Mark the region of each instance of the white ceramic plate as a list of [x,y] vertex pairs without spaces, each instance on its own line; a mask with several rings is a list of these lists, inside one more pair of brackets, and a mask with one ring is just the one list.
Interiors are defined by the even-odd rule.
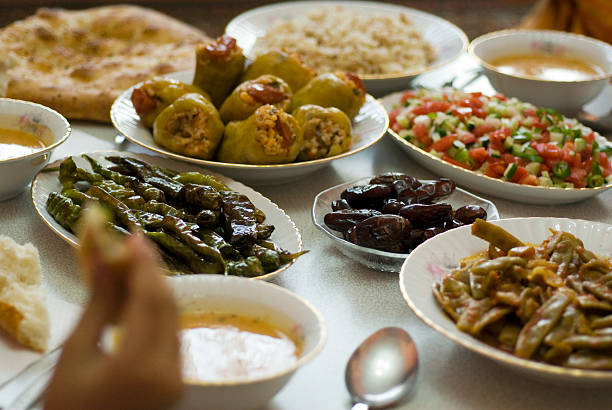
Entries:
[[356,1],[310,1],[308,2],[289,2],[259,7],[239,15],[232,20],[226,27],[226,33],[235,38],[247,56],[253,57],[253,48],[258,38],[264,35],[270,26],[278,20],[288,20],[304,14],[315,8],[335,8],[339,6],[362,11],[369,14],[386,15],[394,16],[400,13],[408,15],[417,29],[421,32],[425,41],[431,44],[435,51],[436,57],[435,61],[426,68],[408,71],[398,74],[384,74],[360,75],[369,93],[380,96],[391,91],[407,87],[416,76],[447,64],[457,58],[467,47],[468,42],[465,34],[461,29],[449,22],[437,16],[414,9],[402,6],[378,2]]
[[[366,102],[352,123],[352,131],[355,139],[349,151],[333,157],[309,161],[270,165],[254,165],[229,163],[193,158],[171,152],[157,145],[154,141],[151,131],[143,125],[131,102],[132,89],[141,85],[137,84],[122,93],[113,103],[110,114],[112,123],[118,131],[125,135],[127,139],[150,150],[166,156],[184,161],[205,166],[210,169],[249,183],[262,185],[286,182],[297,179],[308,173],[313,172],[330,164],[333,160],[351,155],[361,151],[371,146],[380,140],[388,127],[388,116],[381,104],[370,95],[366,96]],[[168,77],[188,83],[192,82],[193,72],[187,71],[168,75]]]
[[[388,132],[394,141],[415,160],[424,167],[440,175],[454,180],[458,185],[467,186],[477,191],[509,200],[533,204],[542,204],[551,205],[578,202],[594,196],[612,188],[612,183],[596,188],[563,188],[523,185],[489,177],[449,163],[421,149],[405,140],[389,128]],[[381,99],[382,104],[389,112],[396,106],[400,104],[400,99],[403,92],[396,92]],[[598,136],[601,140],[605,141],[604,137]]]
[[[111,165],[103,157],[114,155],[128,156],[142,160],[151,164],[179,171],[194,171],[211,174],[218,178],[226,184],[233,190],[246,195],[250,201],[267,215],[266,222],[275,226],[271,239],[284,249],[293,253],[302,251],[302,241],[301,236],[295,225],[286,213],[270,200],[251,188],[224,176],[209,171],[198,166],[157,156],[114,151],[86,153],[104,165]],[[45,224],[59,236],[73,246],[78,246],[78,240],[76,236],[64,228],[47,212],[46,203],[49,193],[62,190],[57,172],[39,172],[33,180],[31,191],[31,198],[36,211],[42,219]],[[288,268],[293,262],[267,274],[257,277],[257,279],[268,279]],[[73,157],[78,166],[87,170],[91,169],[87,161],[77,155]],[[49,165],[50,167],[60,165],[61,159]]]
[[[324,221],[325,214],[332,212],[331,204],[334,200],[339,199],[342,192],[347,188],[356,185],[367,185],[372,176],[337,185],[320,192],[315,198],[312,210],[312,217],[314,224],[331,238],[336,246],[342,254],[372,269],[393,272],[399,272],[402,264],[409,254],[402,254],[383,251],[357,245],[343,239],[341,233],[328,228]],[[499,212],[493,203],[457,187],[450,196],[440,201],[451,204],[454,209],[469,204],[479,205],[487,211],[487,220],[499,220]],[[421,182],[432,182],[426,179]]]
[[[473,351],[505,365],[527,376],[554,383],[597,385],[610,385],[612,381],[612,371],[603,371],[572,369],[519,358],[513,355],[490,346],[466,333],[459,331],[454,323],[443,311],[433,295],[432,285],[450,270],[458,266],[459,259],[487,250],[488,245],[485,241],[471,235],[470,227],[466,226],[452,230],[436,236],[420,245],[408,256],[400,271],[400,286],[403,297],[417,316],[436,331],[455,342]],[[549,228],[570,232],[583,241],[586,249],[605,256],[612,256],[612,225],[581,220],[536,217],[505,219],[491,222],[502,227],[521,240],[539,244],[550,235]]]

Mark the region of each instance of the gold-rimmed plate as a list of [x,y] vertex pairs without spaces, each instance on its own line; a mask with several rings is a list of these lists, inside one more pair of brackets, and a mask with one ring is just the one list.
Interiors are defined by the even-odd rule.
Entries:
[[[407,141],[389,127],[388,132],[396,143],[416,161],[423,166],[439,175],[447,177],[453,180],[459,185],[466,187],[472,190],[513,201],[534,204],[552,205],[578,202],[594,196],[612,188],[612,183],[595,188],[565,188],[538,186],[523,185],[494,178],[452,164],[443,160]],[[389,112],[394,108],[400,105],[400,100],[403,92],[397,92],[386,96],[380,100]],[[603,144],[607,140],[599,134],[596,138]]]
[[[315,171],[330,164],[334,160],[355,154],[373,145],[381,139],[388,126],[388,116],[382,105],[369,94],[366,98],[366,102],[352,123],[353,143],[349,151],[329,158],[293,163],[269,165],[258,165],[227,163],[193,158],[174,153],[159,146],[155,143],[151,131],[144,126],[134,108],[130,98],[133,89],[136,85],[123,92],[112,105],[110,114],[112,123],[118,131],[131,141],[150,150],[178,160],[200,165],[248,183],[259,185],[282,183],[298,179],[304,175]],[[193,72],[187,71],[168,75],[168,77],[191,84],[193,77]]]
[[[212,175],[218,178],[232,189],[245,195],[250,199],[252,203],[266,214],[266,223],[276,226],[271,239],[284,249],[293,253],[302,251],[302,240],[299,231],[288,215],[274,203],[260,193],[245,185],[232,179],[216,173],[211,172],[196,165],[158,156],[115,151],[100,151],[100,152],[85,153],[105,165],[111,164],[104,157],[109,156],[127,156],[142,160],[150,164],[171,169],[182,172],[189,171],[195,171]],[[39,172],[34,178],[31,188],[31,199],[36,211],[46,225],[56,234],[71,245],[78,248],[78,238],[59,224],[48,212],[46,208],[47,199],[50,193],[61,191],[62,187],[59,181],[57,172]],[[294,262],[291,262],[274,271],[255,278],[267,280],[288,268]],[[87,161],[75,154],[73,158],[79,167],[89,170],[91,169]],[[48,166],[54,167],[59,165],[63,159],[59,159]]]
[[[521,374],[541,381],[572,386],[609,386],[612,381],[612,371],[569,368],[521,358],[491,346],[467,333],[458,330],[454,321],[446,315],[433,294],[433,285],[445,274],[458,266],[460,259],[488,250],[488,243],[472,235],[470,226],[464,226],[435,236],[417,247],[407,258],[401,268],[399,283],[403,297],[415,314],[436,332],[472,351],[504,365]],[[503,228],[521,240],[531,243],[539,243],[551,235],[549,229],[564,231],[571,233],[583,241],[585,249],[607,257],[612,256],[612,249],[609,244],[612,233],[612,225],[582,220],[562,218],[535,217],[503,219],[490,222]]]

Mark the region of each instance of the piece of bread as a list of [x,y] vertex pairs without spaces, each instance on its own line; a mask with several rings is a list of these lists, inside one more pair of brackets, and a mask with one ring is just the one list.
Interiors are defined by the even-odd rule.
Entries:
[[0,236],[0,327],[18,342],[23,345],[38,351],[46,350],[50,330],[49,317],[46,308],[46,295],[41,286],[41,275],[39,255],[37,249],[30,243],[19,245],[12,239],[6,236]]
[[198,43],[210,40],[204,33],[173,18],[153,10],[135,6],[119,5],[72,11],[60,9],[39,9],[35,15],[13,23],[0,30],[0,96],[4,96],[37,102],[55,109],[70,119],[84,119],[109,122],[109,110],[114,99],[124,90],[137,83],[158,75],[191,69],[195,66],[195,48]]

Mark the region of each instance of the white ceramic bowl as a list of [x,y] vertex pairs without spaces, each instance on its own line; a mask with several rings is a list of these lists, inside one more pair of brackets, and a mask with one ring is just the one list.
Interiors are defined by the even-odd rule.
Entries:
[[0,201],[14,197],[23,191],[29,184],[36,173],[48,163],[52,151],[69,137],[71,130],[69,123],[61,114],[45,106],[30,102],[6,98],[0,98],[0,128],[15,129],[33,134],[45,143],[45,148],[23,156],[0,160]]
[[[504,30],[487,34],[474,39],[468,48],[468,52],[477,59],[494,88],[505,95],[515,97],[542,107],[551,108],[570,115],[578,111],[584,104],[593,99],[599,94],[612,75],[612,46],[604,42],[584,36],[557,31],[543,30]],[[598,65],[605,73],[587,80],[579,81],[558,81],[537,79],[533,77],[504,73],[489,63],[494,59],[505,56],[523,54],[541,54],[565,56],[586,60]]]
[[186,380],[187,387],[185,396],[180,406],[181,409],[222,409],[226,410],[241,409],[256,409],[261,407],[286,385],[296,370],[317,355],[325,344],[327,332],[323,317],[313,306],[295,294],[279,286],[261,281],[253,281],[245,278],[214,275],[195,275],[169,278],[168,282],[172,287],[181,310],[198,309],[231,313],[253,317],[262,317],[269,323],[285,331],[294,339],[302,342],[303,349],[296,363],[283,371],[261,378],[234,380],[211,383]]
[[[451,230],[436,236],[425,242],[414,250],[405,261],[400,272],[400,287],[403,297],[415,314],[429,326],[442,335],[470,350],[496,361],[521,374],[546,382],[571,386],[609,386],[612,381],[612,371],[567,368],[520,358],[489,345],[458,329],[455,323],[447,316],[434,297],[431,286],[445,274],[456,267],[460,259],[486,250],[488,246],[486,242],[472,235],[470,227],[466,226]],[[610,240],[612,233],[612,225],[582,220],[559,218],[534,217],[503,219],[491,222],[500,226],[524,242],[540,243],[550,235],[549,228],[572,233],[584,242],[584,248],[607,257],[612,256],[612,247]]]
[[379,15],[395,15],[403,13],[409,16],[415,26],[422,34],[423,38],[433,46],[436,56],[435,61],[423,69],[408,70],[402,73],[392,74],[360,74],[368,93],[378,97],[395,90],[408,87],[413,79],[420,74],[433,70],[449,63],[459,57],[466,49],[468,41],[464,31],[448,21],[434,15],[414,9],[398,5],[369,1],[300,1],[280,3],[259,7],[239,15],[232,20],[226,27],[226,33],[235,38],[248,57],[253,57],[253,48],[258,38],[264,35],[270,26],[279,20],[288,20],[302,15],[315,8],[335,8],[339,6]]
[[[342,234],[327,227],[324,221],[324,216],[332,211],[331,205],[334,200],[339,199],[342,192],[347,188],[357,185],[367,185],[372,176],[330,187],[315,196],[311,215],[314,224],[332,239],[337,248],[343,255],[372,269],[390,272],[398,272],[408,254],[393,253],[369,248],[355,244],[343,239]],[[487,221],[500,219],[497,208],[492,202],[472,194],[457,187],[450,196],[438,202],[451,204],[454,209],[469,204],[481,206],[487,213]],[[420,180],[424,182],[432,182],[429,180]]]

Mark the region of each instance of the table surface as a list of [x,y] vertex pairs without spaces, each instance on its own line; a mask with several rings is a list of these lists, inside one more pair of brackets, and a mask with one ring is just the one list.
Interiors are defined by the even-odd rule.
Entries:
[[[410,332],[417,345],[420,361],[419,375],[414,395],[396,408],[415,409],[501,409],[534,408],[540,409],[611,408],[612,398],[608,391],[549,385],[523,377],[504,367],[459,346],[429,328],[414,315],[401,296],[397,274],[373,271],[344,257],[327,237],[313,225],[310,214],[314,196],[323,189],[347,181],[388,171],[405,172],[419,178],[433,178],[437,176],[415,163],[386,136],[377,145],[356,155],[335,161],[329,166],[305,177],[301,182],[255,188],[280,206],[292,218],[302,235],[305,248],[311,251],[272,281],[308,299],[322,312],[328,327],[328,339],[325,348],[314,360],[300,369],[286,387],[268,405],[267,409],[350,409],[350,400],[344,384],[344,370],[347,359],[361,341],[380,327],[399,326]],[[35,213],[28,191],[13,199],[0,204],[0,232],[10,236],[20,243],[31,242],[40,250],[45,285],[53,295],[72,303],[81,304],[86,296],[79,281],[73,249],[48,229]],[[541,206],[528,205],[486,196],[496,204],[502,218],[537,216],[580,218],[612,224],[612,189],[594,198],[577,204]],[[55,151],[51,160],[86,151],[115,149],[114,141],[115,131],[109,126],[75,122],[72,137]],[[451,68],[428,77],[440,81],[456,70]],[[147,152],[143,148],[128,144],[128,151]]]

